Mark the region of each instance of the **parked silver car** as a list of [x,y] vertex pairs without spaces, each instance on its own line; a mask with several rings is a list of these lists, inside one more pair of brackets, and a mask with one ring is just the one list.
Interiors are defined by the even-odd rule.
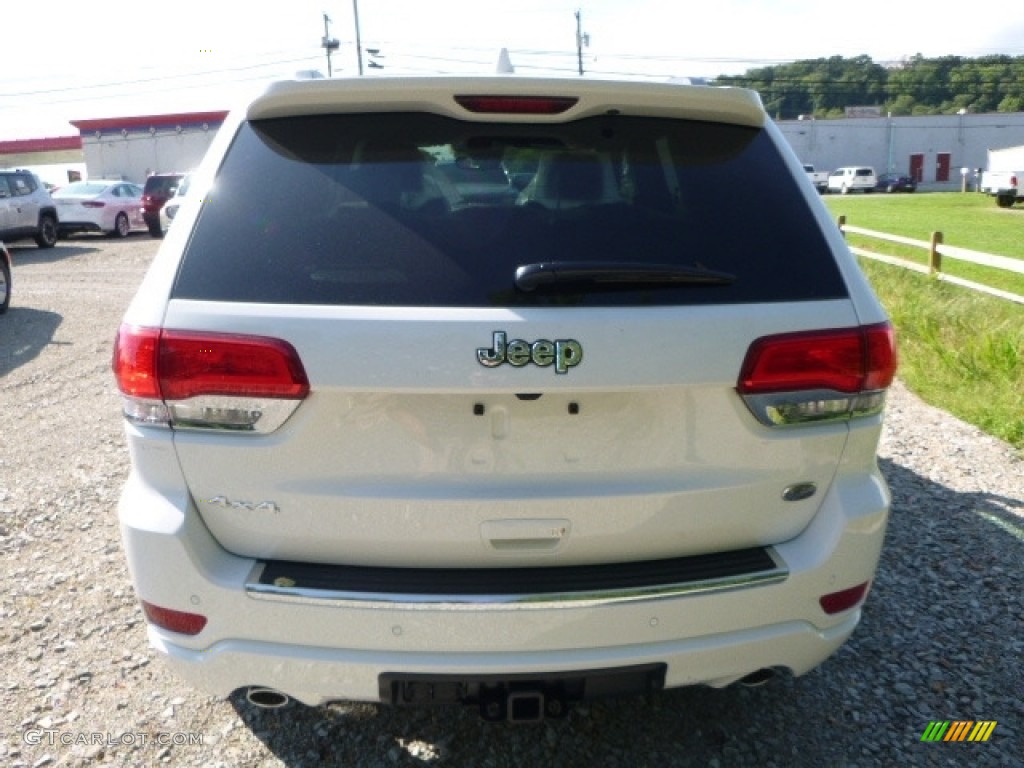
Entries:
[[56,244],[58,237],[58,221],[56,207],[48,191],[35,174],[26,170],[0,170],[0,240],[11,242],[23,239],[32,238],[40,248],[51,248]]

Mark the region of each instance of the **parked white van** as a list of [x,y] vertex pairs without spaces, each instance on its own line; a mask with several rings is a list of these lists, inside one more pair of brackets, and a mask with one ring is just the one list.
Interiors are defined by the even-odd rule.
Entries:
[[846,194],[852,191],[862,191],[866,193],[873,192],[877,183],[876,171],[871,167],[865,166],[849,166],[836,169],[829,175],[827,188],[829,192],[838,192],[842,194]]

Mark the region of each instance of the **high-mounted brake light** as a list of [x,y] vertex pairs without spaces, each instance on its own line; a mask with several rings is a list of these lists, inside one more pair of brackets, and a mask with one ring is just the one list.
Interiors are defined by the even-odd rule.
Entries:
[[461,106],[470,112],[479,113],[546,115],[560,114],[567,111],[578,102],[578,98],[572,97],[480,95],[456,95],[454,100]]
[[884,391],[891,383],[897,367],[896,346],[891,326],[886,323],[871,326],[784,334],[759,338],[750,346],[741,370],[736,389],[758,419],[764,424],[774,426],[831,420],[841,420],[878,413],[884,405]]
[[132,422],[151,426],[260,432],[273,431],[285,421],[309,392],[308,380],[296,350],[288,342],[268,337],[177,331],[121,326],[115,345],[113,367],[119,388],[124,396],[124,415]]

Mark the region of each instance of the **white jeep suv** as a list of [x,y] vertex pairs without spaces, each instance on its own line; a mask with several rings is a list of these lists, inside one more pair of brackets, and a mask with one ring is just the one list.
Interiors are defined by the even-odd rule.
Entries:
[[827,659],[854,631],[877,566],[890,500],[875,460],[884,400],[896,366],[891,326],[805,174],[753,91],[681,85],[499,77],[301,81],[275,84],[222,127],[119,330],[114,359],[133,467],[119,504],[124,547],[153,645],[191,684],[221,695],[244,689],[261,706],[363,699],[402,705],[444,701],[472,703],[488,718],[528,720],[561,713],[581,698],[678,686],[762,681],[779,669],[799,676]]

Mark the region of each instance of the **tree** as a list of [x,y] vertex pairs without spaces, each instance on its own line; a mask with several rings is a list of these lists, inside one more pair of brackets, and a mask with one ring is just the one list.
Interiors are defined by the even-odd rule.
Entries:
[[836,56],[752,69],[740,76],[721,76],[714,81],[718,84],[747,87],[759,91],[768,112],[780,119],[793,119],[801,115],[832,117],[843,115],[847,106],[876,105],[893,114],[953,114],[965,109],[971,112],[1011,112],[1024,110],[1024,56],[992,55],[974,59],[957,56],[929,58],[916,54],[895,67],[884,67],[865,55],[848,58]]

